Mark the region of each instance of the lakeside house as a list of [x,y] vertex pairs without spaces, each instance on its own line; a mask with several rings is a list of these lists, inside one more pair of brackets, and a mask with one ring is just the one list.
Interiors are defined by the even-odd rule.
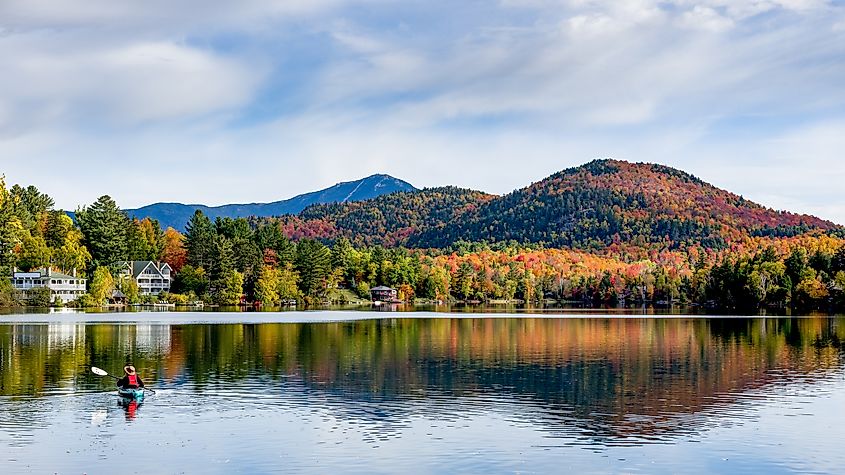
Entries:
[[13,287],[20,292],[23,299],[26,300],[30,298],[29,292],[34,289],[39,288],[47,288],[50,292],[50,301],[53,303],[66,303],[75,300],[81,296],[86,292],[86,279],[81,277],[77,277],[75,269],[71,275],[53,271],[50,267],[28,272],[21,272],[15,269],[11,279]]
[[169,264],[163,262],[145,261],[123,261],[120,266],[119,276],[130,277],[135,280],[142,295],[157,295],[162,292],[169,292],[171,287],[172,279],[172,269]]
[[377,301],[386,302],[394,302],[398,300],[398,295],[397,290],[389,287],[383,286],[378,286],[370,289],[371,300],[375,302]]

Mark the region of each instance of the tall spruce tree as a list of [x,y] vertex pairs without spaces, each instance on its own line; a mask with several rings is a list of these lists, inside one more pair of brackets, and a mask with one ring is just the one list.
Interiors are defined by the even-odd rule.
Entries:
[[77,222],[84,237],[84,243],[91,255],[90,271],[100,266],[108,267],[113,271],[117,270],[119,262],[127,259],[127,251],[126,234],[129,223],[127,215],[121,211],[113,199],[107,195],[103,195],[92,205],[78,210],[76,214]]
[[185,238],[185,247],[187,251],[187,263],[191,266],[210,270],[214,258],[216,242],[216,231],[214,226],[208,217],[200,210],[196,210],[194,214],[187,224]]
[[130,219],[127,225],[126,232],[127,258],[130,260],[150,260],[150,249],[140,227],[140,222],[136,219]]
[[0,176],[0,278],[10,274],[16,262],[16,256],[13,251],[18,239],[17,233],[20,228],[20,223],[14,214],[14,204],[11,195],[5,187],[4,177]]
[[259,226],[254,233],[254,238],[262,254],[270,249],[275,254],[276,264],[280,267],[284,267],[285,265],[294,261],[296,248],[294,244],[286,237],[277,223],[273,222]]
[[299,282],[300,288],[303,294],[310,297],[317,297],[323,295],[326,289],[325,284],[327,278],[331,270],[331,252],[326,246],[317,241],[309,239],[304,239],[297,244],[296,248],[295,269],[298,273],[300,278]]
[[223,236],[217,236],[214,241],[213,253],[210,264],[209,271],[209,292],[215,301],[225,289],[228,281],[235,270],[235,257],[231,241],[227,238]]
[[24,188],[16,184],[10,190],[14,211],[26,229],[31,229],[35,228],[35,224],[41,214],[46,212],[54,207],[54,200],[46,194],[40,192],[36,187],[31,185]]

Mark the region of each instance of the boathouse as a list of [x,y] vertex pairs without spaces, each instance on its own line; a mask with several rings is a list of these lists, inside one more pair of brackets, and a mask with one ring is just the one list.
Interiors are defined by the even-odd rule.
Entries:
[[373,301],[393,302],[397,300],[397,290],[389,287],[383,286],[378,286],[370,289],[371,299]]

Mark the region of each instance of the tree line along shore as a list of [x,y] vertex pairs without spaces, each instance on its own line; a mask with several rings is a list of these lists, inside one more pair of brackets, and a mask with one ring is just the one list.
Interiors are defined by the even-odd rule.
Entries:
[[[24,300],[11,281],[12,271],[44,268],[87,277],[85,293],[66,305],[89,307],[107,305],[117,290],[127,303],[162,302],[181,305],[196,302],[218,305],[258,304],[272,306],[294,302],[304,305],[319,305],[332,301],[369,301],[373,286],[393,287],[398,301],[512,301],[535,302],[549,299],[598,305],[677,303],[725,309],[780,307],[832,310],[845,309],[845,239],[821,231],[788,237],[747,236],[717,250],[694,244],[678,248],[619,244],[598,250],[558,248],[515,242],[456,242],[446,247],[425,249],[354,244],[345,237],[333,239],[298,238],[284,220],[210,219],[197,210],[182,233],[172,228],[163,231],[156,220],[129,218],[108,195],[77,211],[74,219],[55,207],[52,199],[32,186],[7,188],[0,180],[0,288],[0,306],[51,304],[49,294],[30,292]],[[157,295],[141,295],[136,281],[120,273],[120,264],[129,261],[166,262],[174,273],[170,290]]]

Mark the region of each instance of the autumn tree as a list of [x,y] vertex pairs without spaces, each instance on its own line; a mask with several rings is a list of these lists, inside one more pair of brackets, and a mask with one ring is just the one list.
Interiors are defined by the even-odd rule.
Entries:
[[48,267],[51,261],[51,252],[44,238],[40,236],[32,236],[29,232],[25,232],[24,236],[21,242],[21,250],[17,260],[17,265],[23,269],[28,270],[39,268]]
[[280,276],[280,271],[272,266],[264,265],[261,269],[258,279],[255,285],[255,300],[269,306],[277,305],[280,300],[279,294]]
[[277,292],[280,299],[284,301],[297,300],[301,297],[298,288],[299,274],[293,269],[293,264],[289,263],[279,269]]
[[134,304],[139,302],[141,296],[140,289],[135,279],[127,275],[122,275],[117,280],[115,287],[125,295],[128,303]]
[[240,303],[243,292],[243,275],[235,270],[230,270],[223,275],[212,295],[213,302],[219,305],[236,305]]
[[160,259],[169,264],[174,271],[178,273],[187,262],[187,251],[185,245],[185,240],[184,236],[172,227],[168,227],[164,232],[162,237],[163,243]]
[[89,289],[88,294],[94,306],[104,305],[111,296],[113,291],[115,288],[115,282],[107,266],[99,266],[93,271],[91,280],[89,284]]

